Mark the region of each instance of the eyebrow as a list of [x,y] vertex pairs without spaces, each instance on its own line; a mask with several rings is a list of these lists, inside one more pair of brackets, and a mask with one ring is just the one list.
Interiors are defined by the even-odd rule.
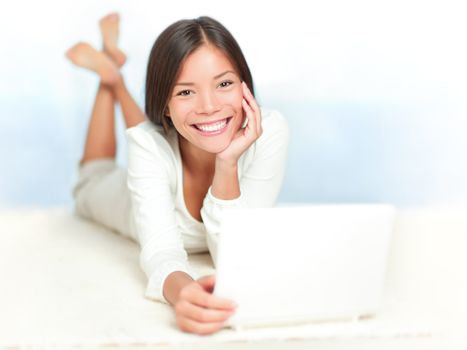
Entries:
[[[218,75],[214,76],[213,80],[215,80],[230,72],[231,73],[235,74],[235,72],[230,70],[228,70]],[[196,85],[192,82],[182,82],[175,84],[175,86],[180,85],[184,85],[191,86]]]

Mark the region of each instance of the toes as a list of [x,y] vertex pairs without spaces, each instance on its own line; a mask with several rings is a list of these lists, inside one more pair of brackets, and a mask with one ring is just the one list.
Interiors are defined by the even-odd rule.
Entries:
[[105,23],[109,21],[118,21],[119,19],[119,15],[116,11],[105,16],[99,20],[99,22],[101,26],[105,24]]

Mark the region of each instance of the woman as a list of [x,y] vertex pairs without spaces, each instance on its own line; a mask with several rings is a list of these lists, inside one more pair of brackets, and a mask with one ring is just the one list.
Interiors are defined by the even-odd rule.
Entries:
[[[145,101],[145,114],[140,110],[126,88],[119,69],[125,62],[126,56],[118,47],[118,14],[110,14],[99,21],[103,37],[103,51],[99,52],[88,44],[80,43],[68,50],[67,57],[77,65],[93,70],[100,76],[100,82],[91,117],[83,156],[79,164],[79,179],[73,189],[76,213],[82,217],[96,221],[138,242],[141,248],[140,263],[148,278],[145,297],[174,305],[177,323],[181,330],[201,334],[208,334],[218,331],[235,311],[234,302],[212,295],[216,275],[199,277],[187,261],[187,253],[210,252],[215,266],[217,255],[217,239],[220,229],[219,218],[223,208],[229,206],[270,207],[274,205],[283,180],[289,134],[287,123],[279,112],[259,107],[254,97],[251,73],[239,46],[228,30],[216,20],[205,16],[194,19],[177,21],[165,29],[155,41],[148,60]],[[128,150],[128,169],[120,168],[115,162],[114,103],[120,103],[127,128]]]

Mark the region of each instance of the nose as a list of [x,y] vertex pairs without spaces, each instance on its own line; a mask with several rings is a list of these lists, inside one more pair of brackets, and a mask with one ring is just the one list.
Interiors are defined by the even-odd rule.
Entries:
[[215,93],[209,90],[207,90],[200,94],[198,99],[197,114],[207,114],[209,115],[214,113],[220,110],[220,106],[219,101]]

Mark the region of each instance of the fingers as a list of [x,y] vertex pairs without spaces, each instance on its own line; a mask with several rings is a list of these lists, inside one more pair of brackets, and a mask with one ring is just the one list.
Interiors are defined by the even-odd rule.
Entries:
[[211,293],[214,288],[215,282],[215,274],[211,274],[211,275],[204,276],[200,278],[197,280],[198,284],[202,286],[204,290],[205,290]]
[[233,301],[216,296],[207,292],[201,288],[199,289],[194,288],[190,289],[186,288],[180,292],[180,298],[187,301],[191,303],[205,308],[214,309],[230,310],[235,308]]
[[262,132],[261,121],[261,111],[254,97],[245,82],[242,82],[245,99],[244,98],[243,104],[245,108],[250,119],[254,119],[254,123],[253,130],[255,130],[258,136],[260,136]]
[[190,285],[180,291],[180,299],[185,300],[191,303],[202,307],[216,309],[223,309],[228,310],[233,309],[237,306],[234,301],[227,299],[211,294],[215,284],[215,273],[210,275],[204,276],[195,281]]
[[228,310],[208,309],[198,306],[187,301],[182,301],[176,305],[176,313],[184,315],[187,318],[194,321],[204,323],[214,323],[225,322],[229,317],[235,313],[235,309]]
[[253,111],[246,101],[244,97],[242,100],[242,105],[246,113],[246,116],[247,122],[245,126],[245,128],[253,129],[256,130],[255,122],[256,120],[254,117],[254,113]]
[[250,105],[248,101],[251,101],[251,93],[248,88],[245,82],[242,82],[243,90],[243,94],[244,98],[242,100],[242,105],[246,113],[246,115],[248,119],[248,123],[246,127],[247,130],[253,130],[256,137],[257,127],[256,122],[255,112],[251,106]]
[[179,328],[183,331],[200,334],[211,334],[221,329],[225,326],[227,319],[235,313],[235,308],[231,301],[211,294],[204,289],[212,290],[215,283],[215,274],[203,277],[184,287],[180,292],[178,301],[175,306],[176,320]]

